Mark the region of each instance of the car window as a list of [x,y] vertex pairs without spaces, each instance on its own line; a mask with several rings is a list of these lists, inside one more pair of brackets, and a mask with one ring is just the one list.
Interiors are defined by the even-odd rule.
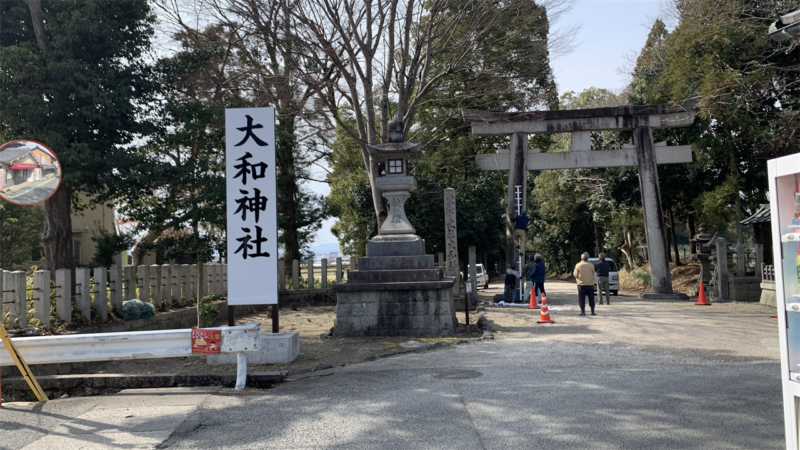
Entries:
[[614,272],[618,272],[619,271],[614,261],[608,261],[608,262],[610,266],[610,271]]
[[482,267],[478,266],[476,266],[476,273],[478,274],[482,274]]

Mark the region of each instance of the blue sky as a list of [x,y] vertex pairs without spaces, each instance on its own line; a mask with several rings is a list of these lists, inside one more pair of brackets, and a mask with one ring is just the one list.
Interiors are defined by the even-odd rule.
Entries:
[[[574,52],[551,61],[559,93],[571,91],[579,92],[590,87],[606,88],[615,90],[624,88],[629,81],[626,75],[620,73],[628,64],[626,57],[637,54],[645,42],[652,22],[659,12],[659,0],[578,0],[577,4],[555,27],[581,24],[576,40]],[[331,219],[324,222],[322,227],[311,246],[338,242],[329,230],[335,219]],[[325,183],[309,183],[309,188],[318,193],[325,195],[330,191]]]

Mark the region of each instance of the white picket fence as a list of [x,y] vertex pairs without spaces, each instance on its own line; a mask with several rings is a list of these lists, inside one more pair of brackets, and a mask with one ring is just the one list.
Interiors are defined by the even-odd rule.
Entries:
[[[2,270],[0,278],[0,295],[9,324],[13,327],[27,327],[31,319],[36,319],[40,327],[50,328],[51,310],[61,323],[72,324],[74,307],[86,323],[105,323],[109,321],[109,308],[121,309],[123,301],[137,299],[152,303],[157,309],[178,306],[196,301],[198,273],[197,265],[163,264],[165,265],[119,266],[75,269],[75,283],[73,287],[69,269],[56,270],[54,283],[49,271],[41,270],[33,273],[31,288],[26,272]],[[292,262],[291,290],[300,289],[302,279],[307,289],[315,289],[315,279],[323,290],[328,288],[328,273],[335,271],[337,284],[346,279],[345,268],[355,268],[357,258],[350,258],[350,266],[342,266],[342,258],[336,258],[335,267],[328,267],[327,259],[323,259],[316,269],[311,260]],[[227,295],[227,264],[212,263],[205,265],[205,295]],[[287,289],[285,264],[281,259],[278,263],[278,285],[280,290]]]
[[[73,304],[86,323],[97,322],[104,323],[109,321],[109,307],[121,309],[124,300],[137,299],[151,303],[157,308],[178,306],[185,302],[196,301],[198,274],[198,265],[164,265],[117,267],[75,268],[75,283],[73,287],[70,269],[55,270],[55,282],[51,284],[51,271],[41,270],[33,273],[33,287],[29,288],[26,273],[22,271],[2,271],[0,286],[4,306],[7,311],[9,324],[25,328],[30,318],[37,319],[40,327],[49,328],[52,307],[59,321],[69,324],[73,321]],[[217,294],[223,296],[227,294],[227,264],[212,263],[205,265],[205,295]],[[29,308],[29,300],[33,307]]]

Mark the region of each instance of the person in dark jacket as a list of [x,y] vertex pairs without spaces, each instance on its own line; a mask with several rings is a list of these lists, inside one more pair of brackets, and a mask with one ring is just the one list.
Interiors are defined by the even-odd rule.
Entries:
[[605,253],[599,253],[599,261],[595,266],[595,273],[597,280],[597,284],[598,304],[602,304],[603,290],[605,291],[606,299],[606,305],[610,305],[609,277],[610,265],[605,259]]
[[517,244],[522,247],[521,243],[524,243],[527,226],[529,222],[529,218],[526,210],[522,210],[519,216],[514,216],[509,213],[510,221],[515,223],[515,227],[513,235],[514,240],[515,244]]
[[[501,301],[505,303],[508,297],[508,303],[515,302],[519,302],[516,293],[516,287],[517,281],[520,277],[520,273],[516,269],[516,263],[512,263],[511,268],[507,269],[505,280],[504,293]],[[506,296],[510,293],[510,297]]]
[[523,303],[528,300],[533,284],[531,280],[531,275],[535,265],[534,259],[534,255],[529,255],[528,260],[522,272],[521,276],[526,282],[523,290],[520,294],[520,298]]
[[541,304],[541,295],[546,294],[544,286],[546,269],[540,254],[536,254],[534,257],[534,266],[531,272],[530,279],[533,284],[534,294],[537,298],[537,303]]

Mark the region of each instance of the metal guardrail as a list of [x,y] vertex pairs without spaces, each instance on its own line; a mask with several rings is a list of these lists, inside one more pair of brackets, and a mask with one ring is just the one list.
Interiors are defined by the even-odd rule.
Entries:
[[[82,362],[181,357],[192,355],[192,329],[167,330],[70,335],[12,338],[13,343],[28,365],[42,364]],[[243,389],[245,385],[247,360],[246,353],[259,350],[261,329],[259,323],[250,323],[244,326],[213,328],[220,331],[222,338],[221,353],[237,353],[237,378],[236,389]],[[0,366],[16,365],[10,355],[0,347]]]
[[[163,358],[186,356],[191,354],[191,329],[181,329],[179,330],[169,330],[88,334],[77,335],[12,338],[14,343],[28,364],[66,363],[96,361],[106,361],[136,359]],[[15,363],[6,352],[0,352],[0,366],[11,366]]]

